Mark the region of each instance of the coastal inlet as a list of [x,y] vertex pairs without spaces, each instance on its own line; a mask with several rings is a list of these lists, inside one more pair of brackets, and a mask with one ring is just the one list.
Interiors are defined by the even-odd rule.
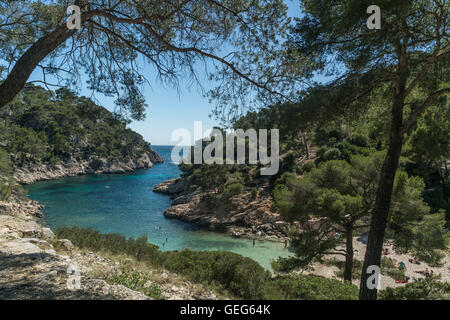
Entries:
[[26,186],[30,199],[38,201],[45,206],[43,220],[46,225],[54,230],[62,226],[76,226],[94,229],[104,233],[118,233],[128,237],[137,237],[141,235],[146,235],[149,242],[158,245],[161,250],[180,250],[184,248],[195,250],[217,250],[234,252],[251,258],[258,262],[265,268],[270,269],[270,261],[279,257],[286,257],[290,254],[283,244],[269,241],[256,241],[255,246],[251,239],[237,239],[221,233],[206,231],[195,226],[181,221],[165,218],[163,214],[166,209],[170,207],[172,201],[168,196],[153,192],[153,188],[164,181],[178,177],[180,173],[177,165],[170,161],[172,146],[151,146],[155,151],[164,158],[164,163],[156,164],[151,169],[144,169],[125,174],[87,175],[36,183]]

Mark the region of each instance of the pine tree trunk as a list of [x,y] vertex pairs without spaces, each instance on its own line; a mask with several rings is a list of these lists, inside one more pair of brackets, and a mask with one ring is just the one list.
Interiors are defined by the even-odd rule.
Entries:
[[345,263],[344,276],[344,280],[352,282],[352,279],[353,257],[354,256],[353,243],[353,230],[349,229],[346,233],[346,256]]
[[12,70],[5,80],[0,86],[0,109],[13,100],[16,95],[22,90],[31,74],[38,65],[44,59],[71,36],[73,35],[76,30],[70,30],[64,25],[56,29],[56,30],[41,38],[28,49],[15,64]]
[[[5,80],[0,85],[0,109],[13,100],[16,95],[23,89],[31,74],[38,65],[68,39],[74,35],[77,30],[75,29],[69,30],[66,24],[62,24],[53,31],[39,39],[29,47],[17,61]],[[85,0],[77,0],[73,3],[83,9],[89,2]],[[91,14],[83,14],[82,19],[88,18]]]
[[367,286],[367,279],[372,274],[367,274],[367,268],[372,265],[380,266],[381,260],[381,253],[384,240],[385,231],[387,224],[395,176],[397,169],[402,148],[403,136],[402,132],[403,118],[403,108],[404,104],[403,89],[396,94],[392,109],[392,115],[390,133],[390,141],[388,151],[382,169],[373,212],[371,216],[370,228],[361,279],[359,298],[362,300],[377,300],[377,289],[369,289]]

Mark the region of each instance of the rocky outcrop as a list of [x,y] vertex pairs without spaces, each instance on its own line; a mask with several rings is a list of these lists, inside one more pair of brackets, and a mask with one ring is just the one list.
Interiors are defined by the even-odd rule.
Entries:
[[41,211],[44,207],[36,201],[23,202],[13,199],[10,202],[0,201],[0,214],[5,214],[15,216],[26,216],[31,217],[42,218],[43,216]]
[[168,180],[156,186],[153,190],[155,192],[165,194],[171,196],[176,196],[189,191],[189,184],[187,180],[185,179],[179,178],[175,178],[177,179]]
[[[61,299],[65,300],[84,299],[152,300],[150,297],[121,285],[107,283],[108,275],[119,274],[131,267],[135,270],[140,272],[137,263],[131,259],[121,257],[120,261],[104,257],[97,253],[78,250],[70,240],[57,238],[52,230],[39,224],[36,213],[41,207],[35,202],[24,203],[14,199],[13,203],[0,202],[0,299],[19,300]],[[161,289],[161,294],[165,299],[184,300],[213,300],[218,298],[214,292],[206,289],[200,284],[192,283],[175,274],[162,270],[150,270],[146,269],[142,272],[153,275],[144,286],[156,285]],[[79,282],[76,280],[79,274]]]
[[155,151],[151,150],[150,151],[135,159],[124,159],[120,161],[110,161],[106,159],[98,158],[94,156],[86,160],[79,161],[72,159],[58,165],[40,164],[29,164],[14,169],[14,176],[20,184],[30,184],[39,181],[53,180],[60,178],[88,174],[103,174],[124,173],[133,171],[139,169],[151,168],[153,164],[163,162],[163,160]]
[[[74,273],[80,267],[79,262],[72,259],[70,255],[74,247],[68,239],[58,240],[49,228],[44,228],[36,222],[35,217],[23,212],[18,215],[9,215],[2,211],[0,215],[0,299],[24,299],[28,300],[43,299],[121,299],[146,300],[151,299],[144,294],[132,290],[120,285],[110,285],[103,280],[95,278],[80,271],[80,287],[67,285]],[[59,247],[65,248],[57,254]]]
[[233,197],[227,201],[221,204],[215,204],[212,208],[204,199],[207,194],[204,192],[189,190],[189,184],[184,178],[177,178],[165,182],[155,187],[153,191],[169,195],[173,200],[172,206],[164,212],[165,217],[169,218],[176,219],[206,227],[215,230],[222,230],[226,231],[231,235],[237,237],[258,238],[262,240],[281,241],[285,240],[289,226],[272,207],[272,198],[264,186],[261,187],[256,197],[252,197],[250,190],[245,191],[241,195]]

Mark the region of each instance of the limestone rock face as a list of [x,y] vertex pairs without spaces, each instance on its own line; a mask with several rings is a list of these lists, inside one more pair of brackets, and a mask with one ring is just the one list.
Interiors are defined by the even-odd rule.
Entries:
[[272,241],[284,241],[289,227],[288,223],[282,219],[280,215],[272,209],[272,199],[269,192],[265,191],[263,186],[256,198],[252,198],[250,190],[246,190],[240,195],[233,197],[229,202],[215,205],[213,209],[209,207],[201,200],[207,193],[198,191],[189,191],[189,182],[183,178],[169,180],[164,182],[155,187],[153,191],[169,195],[173,199],[172,206],[163,213],[168,218],[172,218],[208,227],[215,230],[225,230],[235,237],[246,237],[264,239]]
[[61,240],[57,240],[57,246],[61,249],[67,251],[71,251],[75,248],[71,241],[67,239],[59,239]]
[[[68,256],[56,253],[53,243],[60,243],[69,248],[74,249],[73,244],[68,240],[55,240],[55,236],[49,228],[45,228],[38,224],[34,215],[20,209],[21,204],[7,205],[2,203],[0,213],[0,299],[25,299],[29,300],[42,299],[131,299],[146,300],[151,299],[143,294],[119,285],[111,285],[102,280],[96,279],[80,271],[80,289],[68,287],[68,281],[72,275],[69,271],[77,268],[84,260],[74,260]],[[11,208],[17,209],[16,215],[11,215]],[[27,207],[26,203],[22,209]]]
[[151,150],[138,158],[130,159],[123,159],[116,161],[110,161],[106,159],[98,158],[94,156],[88,159],[79,161],[72,159],[57,165],[40,164],[40,165],[30,164],[14,169],[14,178],[21,184],[31,184],[38,181],[43,181],[52,180],[64,177],[68,177],[87,174],[102,174],[124,173],[133,171],[137,169],[142,169],[151,168],[153,164],[163,162],[163,160],[155,151]]
[[46,239],[54,239],[56,236],[55,235],[50,228],[44,228],[42,229],[43,237]]
[[154,188],[153,191],[159,193],[166,194],[171,196],[175,196],[184,192],[187,192],[189,188],[189,184],[187,180],[185,179],[180,178],[176,178],[171,180],[165,181]]

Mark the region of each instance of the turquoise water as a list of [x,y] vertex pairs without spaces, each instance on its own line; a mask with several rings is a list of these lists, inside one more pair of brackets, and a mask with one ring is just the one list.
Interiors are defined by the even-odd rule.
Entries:
[[129,174],[81,176],[61,179],[47,182],[39,182],[26,187],[29,192],[29,197],[45,205],[44,214],[44,221],[47,226],[55,229],[61,226],[77,226],[94,229],[104,233],[119,233],[127,237],[136,237],[144,234],[148,237],[148,241],[159,246],[161,250],[179,250],[185,248],[200,250],[218,250],[235,252],[251,258],[257,261],[266,268],[270,269],[270,260],[281,256],[285,257],[289,255],[288,250],[283,248],[283,244],[257,241],[254,248],[251,240],[245,239],[237,239],[218,233],[202,230],[194,226],[180,221],[167,219],[163,216],[163,212],[170,206],[171,200],[166,196],[151,191],[158,184],[166,180],[178,177],[180,172],[177,166],[171,162],[170,158],[172,147],[166,146],[153,146],[154,150],[164,158],[165,162],[146,170],[138,170]]

